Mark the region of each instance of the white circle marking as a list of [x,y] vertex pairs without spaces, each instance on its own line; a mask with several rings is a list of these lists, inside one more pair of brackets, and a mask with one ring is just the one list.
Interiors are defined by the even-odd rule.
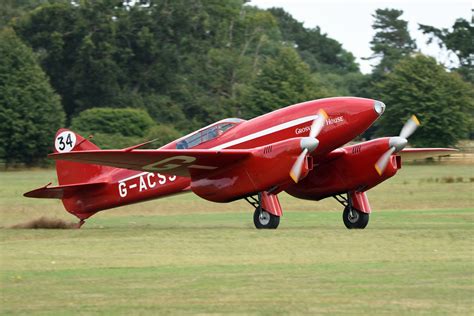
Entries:
[[62,153],[71,151],[74,147],[76,143],[76,134],[70,131],[65,131],[63,132],[62,132],[58,135],[57,136],[55,140],[55,147],[56,151]]

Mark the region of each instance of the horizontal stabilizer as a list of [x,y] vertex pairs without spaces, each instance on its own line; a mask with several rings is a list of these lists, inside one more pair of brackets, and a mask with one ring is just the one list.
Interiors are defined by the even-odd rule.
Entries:
[[426,158],[442,156],[447,156],[454,153],[458,151],[457,149],[447,148],[406,148],[396,154],[401,156],[403,161],[408,161],[426,159]]
[[50,187],[51,183],[50,183],[43,187],[24,193],[24,197],[37,198],[52,198],[61,199],[70,197],[80,191],[93,189],[97,189],[107,184],[107,182],[96,182],[94,183],[82,183],[66,185],[54,186]]

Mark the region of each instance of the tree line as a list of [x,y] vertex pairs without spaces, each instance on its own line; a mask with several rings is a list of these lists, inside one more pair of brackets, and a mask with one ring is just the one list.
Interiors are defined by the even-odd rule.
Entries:
[[66,126],[86,135],[94,134],[93,141],[103,148],[126,147],[147,139],[159,138],[159,143],[165,143],[188,132],[225,117],[250,118],[298,102],[331,96],[350,95],[378,99],[387,103],[387,113],[363,136],[368,138],[380,135],[396,135],[409,114],[418,113],[423,125],[411,140],[412,144],[423,146],[453,146],[459,139],[468,137],[473,121],[473,85],[474,27],[467,21],[458,18],[450,29],[439,29],[426,25],[419,26],[428,39],[453,53],[459,61],[458,68],[448,69],[431,58],[419,53],[399,9],[380,9],[375,12],[373,27],[376,32],[371,44],[375,66],[371,74],[362,75],[352,53],[317,28],[307,28],[280,7],[264,10],[251,6],[244,0],[151,0],[133,1],[111,0],[6,0],[0,11],[0,158],[9,165],[20,162],[30,165],[41,163],[50,150],[55,131],[60,127]]

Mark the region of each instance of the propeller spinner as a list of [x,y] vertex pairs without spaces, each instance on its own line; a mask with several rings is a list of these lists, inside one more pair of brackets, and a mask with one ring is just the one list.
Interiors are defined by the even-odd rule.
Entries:
[[314,151],[318,147],[319,143],[317,137],[321,131],[328,117],[327,113],[321,108],[318,113],[318,117],[313,121],[310,132],[308,137],[302,138],[301,143],[301,147],[303,150],[297,158],[290,171],[290,176],[296,184],[301,178],[302,171],[307,154]]
[[379,158],[375,164],[375,168],[378,174],[381,176],[385,170],[392,154],[400,151],[405,147],[408,142],[407,138],[411,136],[415,131],[420,124],[420,123],[416,116],[412,115],[402,128],[398,137],[391,137],[389,140],[389,149]]

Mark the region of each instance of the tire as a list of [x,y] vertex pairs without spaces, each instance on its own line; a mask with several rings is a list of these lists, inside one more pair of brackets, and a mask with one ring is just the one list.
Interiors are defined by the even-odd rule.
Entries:
[[275,229],[279,226],[280,218],[280,217],[273,215],[266,211],[263,208],[261,212],[256,207],[253,218],[254,220],[254,224],[257,229]]
[[369,214],[365,213],[362,212],[354,208],[352,208],[352,216],[350,211],[350,207],[346,206],[343,212],[343,221],[345,225],[348,229],[363,229],[367,226],[369,219]]

